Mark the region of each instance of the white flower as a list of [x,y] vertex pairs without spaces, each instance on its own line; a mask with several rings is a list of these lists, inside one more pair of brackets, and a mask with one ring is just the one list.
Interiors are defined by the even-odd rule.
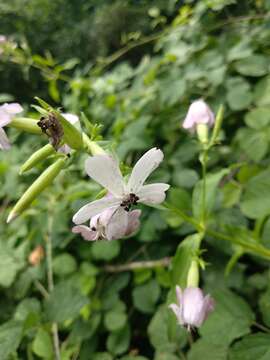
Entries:
[[5,150],[10,148],[10,144],[6,134],[4,130],[3,131],[3,127],[10,123],[15,115],[15,114],[19,113],[23,111],[23,109],[20,104],[16,103],[6,103],[1,106],[0,107],[0,149]]
[[151,204],[161,204],[165,199],[165,191],[169,189],[169,184],[159,183],[144,185],[145,181],[148,177],[160,164],[164,156],[161,150],[156,148],[152,148],[141,157],[135,165],[127,183],[124,180],[120,171],[118,163],[109,155],[96,155],[87,159],[85,165],[87,174],[109,191],[112,196],[103,198],[89,203],[81,208],[73,217],[74,224],[81,224],[108,208],[115,207],[116,211],[113,218],[118,219],[118,223],[121,228],[125,228],[128,223],[128,212],[132,206],[138,203]]
[[169,308],[170,307],[175,314],[180,325],[187,326],[188,330],[193,327],[200,327],[206,319],[210,312],[214,311],[214,301],[209,295],[205,296],[200,288],[194,287],[190,287],[186,288],[183,292],[179,286],[176,286],[176,295],[178,304],[170,304]]
[[128,213],[128,222],[124,228],[121,227],[121,221],[119,224],[118,219],[114,219],[114,215],[122,217],[121,211],[124,212],[124,210],[117,212],[115,208],[111,208],[103,210],[103,212],[91,218],[89,227],[82,225],[73,226],[72,231],[74,233],[79,233],[85,240],[92,241],[102,239],[113,240],[122,238],[122,237],[131,235],[136,232],[140,225],[139,218],[141,214],[141,210],[134,210]]
[[184,129],[187,129],[193,132],[194,132],[199,124],[205,124],[212,127],[215,121],[215,117],[209,106],[202,100],[201,99],[193,102],[190,106],[188,110],[188,112],[184,121],[182,125]]

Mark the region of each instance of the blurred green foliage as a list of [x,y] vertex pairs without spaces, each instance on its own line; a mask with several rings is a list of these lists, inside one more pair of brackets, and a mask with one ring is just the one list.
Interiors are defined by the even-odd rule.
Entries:
[[[269,355],[270,297],[268,261],[248,252],[261,244],[270,249],[269,143],[270,139],[270,69],[269,56],[270,34],[270,0],[244,1],[222,0],[182,1],[86,1],[10,0],[0,1],[1,33],[9,35],[19,45],[0,57],[1,99],[10,98],[23,102],[37,95],[73,113],[84,113],[91,121],[102,125],[102,134],[126,165],[132,165],[141,154],[152,146],[159,146],[165,152],[165,161],[151,178],[172,184],[167,203],[190,215],[197,216],[200,170],[198,145],[194,138],[179,128],[191,101],[203,97],[215,111],[221,103],[225,105],[225,116],[219,145],[210,153],[207,203],[209,227],[233,237],[234,245],[208,235],[203,245],[206,270],[202,272],[202,287],[213,295],[217,302],[216,310],[194,337],[194,343],[190,347],[186,331],[178,326],[174,317],[167,307],[167,294],[172,297],[173,288],[186,269],[191,253],[187,236],[193,232],[193,228],[174,212],[144,208],[141,230],[133,238],[109,242],[87,243],[70,232],[72,215],[80,206],[96,196],[101,188],[83,173],[85,156],[75,155],[66,171],[59,176],[48,192],[41,195],[23,216],[7,226],[5,222],[9,210],[25,190],[48,164],[50,160],[23,175],[18,175],[21,164],[36,150],[46,143],[46,138],[21,134],[10,128],[9,135],[14,144],[9,152],[0,152],[1,197],[0,228],[0,322],[0,359],[53,359],[53,345],[50,330],[52,322],[57,322],[59,327],[62,359],[103,360],[145,360],[208,359],[212,360],[267,359]],[[29,254],[40,244],[45,250],[48,230],[53,241],[55,288],[48,299],[46,293],[47,283],[45,258],[36,266],[29,264]],[[155,260],[174,255],[173,266],[111,273],[118,265],[136,261]]]

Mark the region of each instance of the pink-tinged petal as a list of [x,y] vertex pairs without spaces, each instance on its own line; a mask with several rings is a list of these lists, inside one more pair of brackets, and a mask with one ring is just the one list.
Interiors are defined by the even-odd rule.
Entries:
[[165,156],[161,150],[156,148],[153,148],[148,151],[138,160],[133,169],[130,176],[127,187],[129,192],[137,194],[143,185],[145,181],[154,170],[159,166]]
[[213,113],[209,107],[204,101],[200,99],[193,102],[190,106],[188,112],[184,121],[182,125],[184,129],[188,129],[189,130],[194,131],[198,123],[199,124],[207,124],[211,127],[213,125],[215,121],[215,117]]
[[118,206],[117,207],[113,207],[106,209],[100,214],[99,219],[99,223],[104,227],[106,227],[109,222],[111,219],[111,218],[115,212],[117,210]]
[[112,193],[115,197],[116,196],[122,197],[124,193],[124,183],[123,178],[120,171],[118,163],[111,157],[108,155],[97,155],[90,157],[86,160],[85,164],[85,168],[88,175],[97,182]]
[[12,120],[12,116],[9,116],[11,115],[7,113],[2,109],[1,108],[3,107],[0,107],[0,127],[3,127],[10,123]]
[[22,106],[18,103],[6,103],[0,107],[2,108],[2,109],[9,114],[13,115],[23,112],[23,110]]
[[204,303],[204,298],[203,293],[200,288],[191,287],[184,289],[183,296],[183,319],[185,324],[190,324],[188,325],[199,327],[202,323],[204,319],[203,309]]
[[73,222],[76,224],[81,224],[88,220],[94,216],[100,213],[107,208],[115,206],[120,206],[121,200],[114,198],[103,198],[98,200],[97,200],[87,204],[80,209],[79,210],[73,217]]
[[207,295],[204,299],[203,312],[204,310],[204,319],[206,319],[211,312],[214,311],[215,306],[215,302],[213,298],[209,295]]
[[141,214],[141,210],[134,210],[128,213],[128,223],[126,231],[125,236],[129,236],[133,234],[139,229],[140,225],[140,221],[139,219]]
[[181,309],[175,304],[170,304],[169,307],[174,313],[175,314],[180,325],[183,325],[184,324],[181,312]]
[[73,226],[72,231],[73,233],[80,234],[84,239],[85,240],[90,241],[94,241],[98,239],[98,232],[96,231],[91,230],[89,227],[83,225]]
[[112,216],[105,229],[105,235],[108,240],[120,239],[121,238],[125,236],[128,225],[128,213],[121,207],[119,207],[114,213]]
[[77,115],[70,113],[61,113],[61,114],[67,121],[73,125],[77,122],[79,121],[79,117]]
[[5,132],[1,127],[0,130],[0,149],[3,150],[8,150],[10,147],[10,143],[7,136]]
[[7,37],[4,35],[0,35],[0,44],[2,44],[6,42],[7,42]]
[[158,204],[162,203],[165,199],[166,195],[165,192],[169,189],[170,185],[163,183],[158,183],[154,184],[144,185],[136,194],[139,198],[139,202],[149,204]]

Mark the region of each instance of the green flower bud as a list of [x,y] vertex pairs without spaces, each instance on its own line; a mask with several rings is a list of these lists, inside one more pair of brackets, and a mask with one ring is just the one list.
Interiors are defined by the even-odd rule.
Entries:
[[55,150],[51,144],[48,144],[43,147],[32,154],[26,162],[21,166],[20,170],[20,174],[21,174],[29,170],[48,157],[53,154],[55,154]]
[[7,223],[11,222],[13,220],[21,214],[25,210],[29,207],[29,206],[42,191],[50,185],[64,167],[66,163],[66,158],[60,158],[46,169],[32,184],[25,192],[16,204],[8,216]]
[[42,130],[40,128],[37,124],[37,121],[33,119],[21,117],[14,117],[12,121],[7,126],[21,130],[31,133],[36,134],[42,134]]
[[100,147],[96,142],[90,140],[88,136],[84,133],[83,134],[83,141],[85,146],[91,154],[92,155],[102,155],[107,154],[105,150]]
[[209,129],[208,125],[203,123],[198,123],[196,129],[197,135],[200,142],[205,145],[206,144],[208,143],[208,133]]

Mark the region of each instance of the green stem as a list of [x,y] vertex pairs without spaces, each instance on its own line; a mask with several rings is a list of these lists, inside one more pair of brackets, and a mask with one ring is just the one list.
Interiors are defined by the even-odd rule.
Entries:
[[[47,271],[48,291],[50,295],[51,294],[54,288],[53,270],[52,261],[52,236],[53,222],[53,218],[52,214],[50,214],[48,220],[48,230],[46,238],[45,237],[46,243],[46,249]],[[57,322],[53,322],[52,325],[52,331],[54,348],[55,356],[55,360],[61,360],[60,349],[60,345],[58,331],[58,326]],[[51,203],[53,209],[54,204]]]
[[202,183],[203,181],[202,190],[202,208],[201,219],[201,223],[204,229],[205,229],[206,225],[206,184],[207,166],[207,161],[208,155],[207,150],[204,150],[202,154],[202,160],[201,158],[202,168]]

